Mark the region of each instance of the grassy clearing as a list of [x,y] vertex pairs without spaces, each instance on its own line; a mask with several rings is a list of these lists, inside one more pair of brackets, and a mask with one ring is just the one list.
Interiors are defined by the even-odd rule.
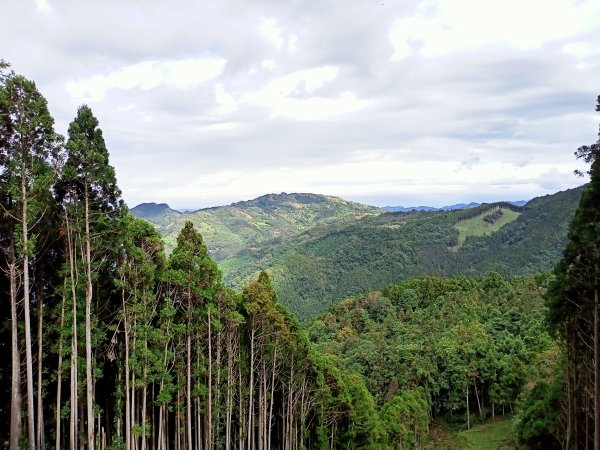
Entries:
[[488,213],[483,214],[477,217],[458,222],[454,226],[459,232],[458,244],[451,249],[455,251],[459,249],[464,243],[468,236],[481,236],[493,233],[497,231],[503,226],[515,220],[519,217],[520,213],[508,209],[502,208],[502,214],[500,218],[493,223],[489,223],[484,220],[484,218]]
[[516,437],[511,420],[501,418],[474,426],[471,430],[456,431],[452,431],[443,426],[439,428],[432,429],[430,433],[430,440],[425,444],[424,448],[428,450],[516,450]]
[[477,450],[496,450],[500,449],[505,450],[515,449],[515,445],[516,438],[512,424],[509,419],[498,419],[473,427],[471,430],[459,432],[459,437],[467,444],[466,449]]

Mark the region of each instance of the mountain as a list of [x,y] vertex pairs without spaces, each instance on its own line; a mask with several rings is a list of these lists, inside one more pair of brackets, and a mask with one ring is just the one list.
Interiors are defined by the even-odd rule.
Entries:
[[363,217],[377,215],[384,211],[379,208],[348,201],[337,197],[302,193],[267,194],[252,200],[237,202],[227,206],[212,207],[190,212],[180,213],[171,209],[166,205],[145,204],[137,206],[131,210],[132,214],[145,219],[152,223],[164,237],[167,248],[174,248],[176,237],[186,221],[191,221],[200,231],[208,247],[212,257],[217,261],[221,261],[243,250],[251,251],[259,245],[272,245],[290,241],[297,235],[314,227],[322,227],[331,224],[343,224],[357,221]]
[[[568,225],[578,204],[581,187],[534,199],[522,207],[510,202],[486,204],[460,209],[455,205],[449,210],[412,210],[408,212],[386,212],[382,209],[346,201],[339,198],[313,194],[270,194],[248,201],[186,213],[178,213],[163,205],[153,205],[145,216],[164,236],[168,246],[174,246],[176,236],[186,220],[191,220],[202,234],[203,238],[222,270],[226,284],[239,288],[261,269],[269,269],[281,301],[303,321],[325,311],[332,302],[349,296],[380,289],[407,278],[424,275],[483,274],[493,270],[506,277],[531,274],[551,269],[559,259],[566,241]],[[131,212],[138,214],[148,209],[135,207]]]
[[[481,205],[481,203],[471,202],[467,204],[462,203],[440,207],[440,208],[429,206],[414,206],[410,207],[396,206],[386,206],[382,208],[389,212],[409,212],[414,210],[419,211],[447,211],[463,209],[467,209],[477,207]],[[508,202],[516,206],[524,206],[528,201],[515,201],[513,202]]]
[[142,203],[131,209],[130,211],[134,216],[145,219],[158,226],[167,226],[175,220],[181,213],[178,211],[171,209],[167,204],[163,203],[159,204],[155,203]]
[[377,290],[407,278],[431,274],[446,276],[457,274],[483,274],[493,270],[506,277],[531,274],[551,269],[561,256],[566,240],[568,226],[578,204],[581,187],[532,200],[522,207],[506,202],[481,205],[475,208],[450,211],[419,211],[387,213],[344,224],[335,224],[307,230],[286,243],[267,243],[243,250],[221,262],[226,282],[233,286],[239,286],[260,269],[269,268],[281,300],[303,321],[326,310],[332,302],[356,294]]

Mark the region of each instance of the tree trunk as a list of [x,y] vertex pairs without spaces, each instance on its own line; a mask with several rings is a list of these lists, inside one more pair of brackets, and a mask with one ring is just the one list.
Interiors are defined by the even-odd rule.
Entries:
[[467,427],[470,431],[470,418],[469,399],[469,388],[467,385],[466,390],[466,401],[467,419]]
[[254,444],[253,439],[253,435],[252,428],[253,426],[252,421],[254,409],[253,401],[254,381],[254,357],[255,345],[254,341],[255,337],[255,329],[253,324],[251,329],[250,346],[250,373],[249,394],[247,426],[247,448],[252,449]]
[[188,297],[188,309],[187,346],[187,359],[186,382],[186,393],[187,401],[186,408],[187,430],[187,439],[188,449],[192,450],[193,441],[192,440],[192,415],[191,406],[192,402],[191,393],[191,351],[192,353],[191,344],[191,302]]
[[88,184],[86,179],[85,186],[85,249],[86,279],[85,298],[86,302],[85,309],[86,314],[85,319],[86,372],[86,393],[87,415],[87,438],[88,446],[87,450],[94,450],[95,443],[94,438],[94,419],[93,408],[94,398],[92,370],[91,306],[93,293],[92,285],[91,252],[90,217],[89,216],[89,199]]
[[25,325],[26,357],[26,374],[27,396],[28,429],[29,449],[34,450],[36,446],[35,419],[33,385],[32,340],[31,336],[30,295],[29,266],[29,253],[27,205],[27,193],[24,173],[22,173],[21,180],[22,220],[21,218],[22,232],[23,260],[23,298]]
[[65,277],[63,288],[63,293],[61,309],[60,329],[59,336],[58,362],[57,375],[57,389],[56,412],[55,448],[57,450],[61,450],[61,405],[62,383],[62,372],[63,356],[62,358],[63,346],[64,318],[65,316],[65,293],[67,281]]
[[132,411],[130,393],[129,387],[130,387],[129,379],[130,375],[129,364],[129,356],[130,352],[129,345],[129,331],[127,310],[125,300],[125,291],[122,287],[122,297],[123,317],[124,329],[125,351],[125,371],[124,375],[125,379],[125,450],[131,450],[131,413]]
[[207,439],[206,448],[211,450],[212,446],[212,344],[211,321],[211,316],[210,305],[207,305],[208,336],[208,372],[207,376],[208,380],[208,387],[207,410],[207,432],[206,430]]
[[21,364],[18,340],[18,325],[17,296],[17,279],[15,256],[14,239],[11,234],[11,239],[8,260],[8,271],[10,287],[11,319],[11,341],[12,363],[11,386],[11,406],[10,429],[10,450],[16,450],[19,448],[21,417]]
[[594,293],[594,434],[594,446],[595,450],[600,450],[600,353],[599,330],[599,300],[598,283],[596,282]]
[[70,450],[75,450],[77,447],[77,406],[78,402],[77,391],[78,378],[77,369],[78,347],[77,342],[77,303],[76,286],[77,282],[75,266],[76,251],[73,240],[73,233],[69,221],[68,212],[65,212],[65,219],[67,242],[67,256],[69,264],[69,271],[72,302],[72,323],[71,346],[70,371],[70,413],[69,438]]
[[[43,351],[43,309],[44,305],[43,300],[43,296],[41,284],[38,283],[39,288],[38,289],[38,357],[37,366],[38,364],[37,391],[37,448],[41,450],[45,448],[44,435],[43,416],[42,385]],[[40,275],[40,281],[44,276]]]

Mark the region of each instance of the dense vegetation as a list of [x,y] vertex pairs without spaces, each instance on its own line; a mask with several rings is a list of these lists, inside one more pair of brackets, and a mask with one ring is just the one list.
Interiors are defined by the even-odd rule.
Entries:
[[[383,288],[407,278],[430,274],[449,276],[456,274],[482,275],[494,270],[504,277],[528,275],[550,270],[559,259],[566,240],[568,224],[574,213],[581,192],[578,188],[534,199],[524,207],[516,207],[505,204],[482,205],[472,209],[448,212],[387,213],[348,224],[335,224],[311,228],[287,243],[266,243],[244,250],[220,262],[226,284],[232,286],[243,285],[244,281],[263,268],[269,268],[281,301],[304,321],[326,310],[330,304],[341,298]],[[488,224],[490,214],[498,210],[504,211],[502,217],[492,224]]]
[[[381,426],[406,448],[425,438],[429,421],[464,424],[469,428],[472,423],[514,411],[524,386],[555,369],[560,358],[558,348],[546,329],[544,295],[549,276],[542,275],[505,281],[497,274],[493,273],[482,278],[473,279],[459,276],[449,278],[429,277],[410,279],[379,292],[349,298],[331,307],[329,311],[311,322],[309,328],[310,337],[321,351],[332,356],[342,366],[363,376],[380,412]],[[402,415],[402,423],[394,424],[388,416],[391,410]]]

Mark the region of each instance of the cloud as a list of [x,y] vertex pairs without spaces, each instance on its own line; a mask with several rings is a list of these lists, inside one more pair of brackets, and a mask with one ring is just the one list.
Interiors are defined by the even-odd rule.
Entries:
[[165,85],[182,89],[190,88],[221,75],[227,60],[219,58],[197,58],[174,61],[147,61],[122,68],[104,75],[99,75],[86,79],[75,81],[68,81],[65,86],[70,95],[83,100],[97,101],[103,98],[107,90],[112,89],[128,90],[138,88],[146,91],[161,85]]
[[353,92],[343,92],[336,98],[328,98],[314,94],[327,83],[332,82],[338,76],[338,68],[331,66],[325,66],[291,73],[273,80],[259,90],[246,93],[241,97],[241,101],[248,104],[264,107],[270,110],[275,117],[279,116],[297,120],[320,120],[354,112],[373,104],[370,100],[358,99]]
[[224,1],[200,4],[191,0],[141,2],[49,0],[30,1],[6,0],[0,20],[0,40],[5,43],[2,57],[11,62],[15,70],[34,80],[47,99],[58,130],[65,133],[81,102],[89,103],[100,122],[126,201],[132,205],[145,201],[167,201],[174,206],[197,207],[226,203],[270,192],[309,190],[380,204],[446,203],[527,198],[582,183],[571,174],[579,163],[572,158],[576,147],[597,141],[598,114],[593,111],[598,93],[597,73],[600,68],[600,4],[594,0],[519,1],[411,0],[400,2],[322,0],[318,2]]
[[394,24],[389,36],[395,48],[394,59],[402,59],[414,53],[419,53],[427,57],[434,57],[461,51],[473,51],[483,47],[498,44],[521,50],[534,49],[547,43],[565,38],[597,26],[597,22],[600,17],[600,6],[597,1],[590,0],[574,3],[570,0],[557,0],[550,2],[542,0],[529,0],[525,2],[519,0],[493,1],[484,2],[475,0],[451,0],[430,1],[426,0],[420,3],[416,16],[399,18]]

